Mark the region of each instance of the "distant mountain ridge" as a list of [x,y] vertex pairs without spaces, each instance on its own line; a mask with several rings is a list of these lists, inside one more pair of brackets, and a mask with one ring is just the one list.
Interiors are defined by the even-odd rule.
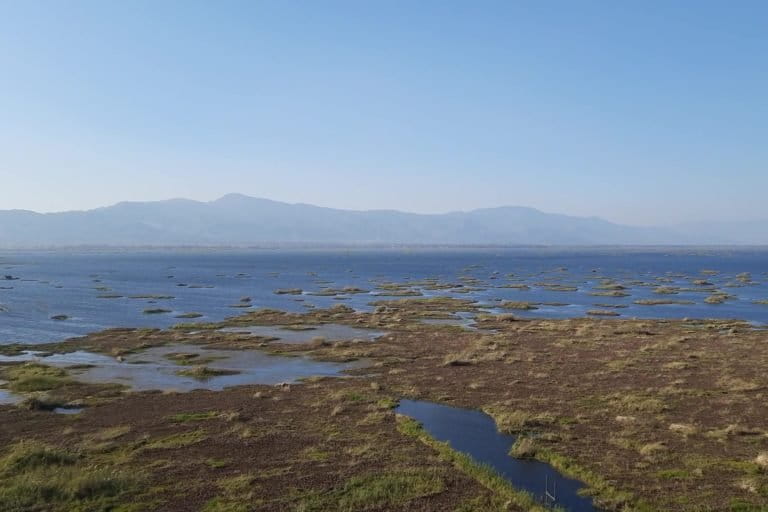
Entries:
[[419,214],[388,210],[355,211],[281,202],[235,194],[229,194],[210,202],[179,199],[149,202],[125,202],[91,210],[41,214],[24,210],[0,210],[0,247],[9,248],[55,247],[85,245],[116,246],[166,246],[181,245],[204,246],[244,246],[280,243],[295,244],[363,244],[554,245],[733,244],[768,244],[768,229],[762,229],[763,223],[725,223],[719,227],[708,224],[682,226],[676,229],[626,226],[593,217],[579,217],[547,213],[531,208],[510,206],[440,214]]

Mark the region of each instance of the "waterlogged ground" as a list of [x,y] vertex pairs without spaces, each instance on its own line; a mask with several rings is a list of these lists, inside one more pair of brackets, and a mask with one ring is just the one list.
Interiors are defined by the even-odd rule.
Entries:
[[320,340],[332,341],[345,340],[356,340],[373,341],[385,333],[373,330],[357,328],[336,324],[324,324],[322,325],[302,325],[298,329],[291,326],[263,326],[229,327],[222,328],[222,332],[249,334],[266,338],[283,343],[309,343]]
[[[54,367],[69,369],[69,373],[79,381],[90,383],[119,383],[134,391],[156,390],[161,391],[190,391],[196,389],[220,390],[237,385],[290,383],[310,376],[335,376],[348,369],[363,366],[365,362],[339,363],[312,360],[306,357],[284,357],[257,350],[213,350],[187,344],[171,344],[148,348],[137,353],[117,358],[107,355],[84,351],[50,354],[28,351],[15,355],[6,356],[0,355],[0,363],[8,363],[29,361]],[[201,364],[210,370],[209,374],[199,377],[187,374]]]
[[568,318],[592,315],[651,318],[738,318],[764,325],[768,316],[767,250],[683,249],[640,249],[567,250],[563,249],[359,250],[303,250],[100,252],[0,252],[0,343],[18,342],[33,343],[56,341],[112,327],[168,327],[183,321],[219,321],[249,309],[272,308],[297,312],[341,302],[361,311],[372,311],[372,302],[400,296],[452,296],[471,300],[491,312],[513,311],[525,317]]
[[[239,386],[218,391],[133,392],[118,383],[79,381],[82,364],[59,366],[7,360],[0,365],[2,389],[25,396],[22,404],[0,406],[0,471],[0,509],[27,511],[36,500],[49,500],[48,509],[69,511],[74,505],[132,503],[139,510],[458,510],[462,511],[541,510],[541,498],[550,481],[562,477],[559,504],[576,511],[592,505],[572,492],[582,485],[599,510],[761,511],[768,505],[768,412],[764,406],[768,384],[768,332],[742,321],[642,320],[588,318],[531,320],[474,311],[471,301],[412,297],[379,304],[373,312],[358,312],[344,305],[303,313],[257,310],[219,324],[193,324],[173,329],[117,329],[57,344],[4,347],[9,358],[33,349],[63,355],[86,352],[131,362],[168,360],[204,383],[222,360],[199,353],[240,352],[261,351],[275,357],[334,362],[365,360],[365,365],[345,371],[352,378],[310,377],[293,384]],[[451,446],[446,427],[461,427],[461,417],[447,426],[403,409],[424,422],[424,428],[395,411],[403,398],[486,412],[501,434],[475,435],[469,443],[460,435]],[[221,330],[228,327],[289,326],[296,332],[325,323],[383,332],[375,341],[323,341],[301,344]],[[423,323],[427,319],[458,319],[457,311],[473,311],[477,329]],[[55,492],[44,494],[25,483],[43,479]],[[525,473],[514,459],[544,463]],[[75,415],[51,414],[60,407],[83,409]],[[500,476],[475,463],[491,463],[501,472]],[[42,465],[25,466],[18,460],[43,460]],[[65,468],[68,480],[53,478]],[[536,492],[536,475],[544,478]]]

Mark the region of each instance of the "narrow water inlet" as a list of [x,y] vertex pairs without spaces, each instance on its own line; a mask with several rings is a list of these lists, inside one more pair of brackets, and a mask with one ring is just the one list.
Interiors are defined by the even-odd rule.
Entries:
[[[508,454],[516,439],[516,437],[498,432],[495,421],[488,415],[480,411],[453,407],[430,402],[403,399],[396,409],[397,413],[407,416],[421,423],[425,431],[438,441],[449,443],[452,448],[469,456],[477,462],[491,467],[516,488],[531,493],[537,501],[547,502],[570,512],[599,512],[591,498],[579,495],[578,491],[586,487],[582,482],[566,477],[546,463],[534,460],[516,459]],[[555,501],[547,500],[545,492],[555,497]]]

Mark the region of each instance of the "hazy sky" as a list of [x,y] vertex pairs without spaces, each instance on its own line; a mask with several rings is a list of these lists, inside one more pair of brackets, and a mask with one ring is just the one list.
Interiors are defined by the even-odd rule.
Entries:
[[763,0],[477,1],[422,0],[72,1],[0,0],[0,209],[21,208],[43,211],[89,208],[126,200],[149,200],[178,197],[208,200],[229,192],[346,208],[394,208],[423,213],[502,205],[525,205],[553,212],[601,216],[614,221],[643,224],[705,219],[768,219],[768,2]]

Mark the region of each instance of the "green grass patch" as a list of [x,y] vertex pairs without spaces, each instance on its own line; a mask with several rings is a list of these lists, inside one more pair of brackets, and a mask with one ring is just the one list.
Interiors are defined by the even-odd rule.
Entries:
[[126,495],[134,491],[138,483],[138,477],[135,472],[130,475],[117,469],[90,464],[82,455],[32,441],[23,441],[11,446],[0,461],[0,510],[11,512],[54,510],[59,511],[86,511],[116,510],[121,501],[125,501]]
[[668,469],[666,470],[661,470],[656,473],[657,478],[663,479],[676,480],[682,480],[694,478],[694,477],[690,471],[683,469]]
[[19,365],[11,366],[3,372],[3,376],[8,382],[8,388],[13,391],[22,392],[26,392],[47,391],[60,388],[73,383],[65,370],[37,363],[27,363]]
[[544,448],[538,448],[535,454],[535,458],[550,465],[560,473],[583,482],[588,486],[584,494],[592,495],[596,505],[607,510],[621,510],[625,512],[649,512],[654,509],[647,504],[635,498],[633,494],[615,488],[599,475],[588,469],[581,466],[571,459]]
[[191,377],[200,380],[206,380],[218,376],[232,375],[239,374],[239,371],[222,369],[217,369],[204,366],[197,366],[186,369],[180,370],[176,372],[177,375]]
[[220,413],[217,411],[208,411],[207,412],[181,413],[173,415],[168,417],[169,420],[174,422],[179,423],[211,420],[220,417]]
[[181,330],[212,330],[220,328],[224,326],[220,323],[212,322],[193,322],[191,323],[180,323],[176,324],[171,327],[172,329]]
[[201,442],[207,438],[207,432],[201,428],[197,430],[175,434],[162,438],[151,441],[144,446],[148,449],[169,449],[180,448],[192,445]]
[[295,510],[303,512],[337,511],[342,512],[388,509],[395,509],[413,500],[438,494],[445,489],[445,484],[439,472],[433,469],[416,469],[410,468],[396,472],[376,473],[358,476],[349,479],[340,487],[329,492],[312,494],[303,498]]

